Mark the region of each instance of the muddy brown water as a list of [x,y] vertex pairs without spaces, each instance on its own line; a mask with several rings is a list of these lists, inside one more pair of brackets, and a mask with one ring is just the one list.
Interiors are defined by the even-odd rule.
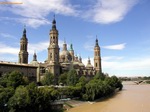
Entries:
[[146,84],[141,85],[137,85],[132,82],[126,82],[122,84],[124,85],[124,87],[122,91],[118,92],[117,94],[110,98],[106,99],[105,100],[94,103],[88,103],[88,102],[76,107],[70,109],[66,112],[150,112],[150,85]]

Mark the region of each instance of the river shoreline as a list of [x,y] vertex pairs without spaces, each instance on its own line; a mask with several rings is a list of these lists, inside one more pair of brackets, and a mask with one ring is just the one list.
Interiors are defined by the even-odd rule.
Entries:
[[150,85],[147,84],[137,85],[133,82],[129,81],[127,82],[123,82],[124,88],[123,86],[123,90],[116,93],[110,97],[102,99],[98,101],[90,102],[85,102],[80,105],[75,106],[74,108],[71,108],[67,111],[70,112],[128,112],[149,112],[150,108],[150,95],[149,97],[150,89]]

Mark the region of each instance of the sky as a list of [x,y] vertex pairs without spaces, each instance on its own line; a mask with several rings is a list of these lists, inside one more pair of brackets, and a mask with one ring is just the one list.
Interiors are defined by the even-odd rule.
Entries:
[[[18,56],[20,44],[20,38],[22,37],[24,26],[26,26],[28,42],[29,62],[30,63],[33,57],[33,54],[36,50],[38,62],[44,62],[47,58],[47,50],[49,43],[49,32],[51,28],[52,24],[51,23],[55,15],[56,22],[59,33],[59,39],[60,53],[62,49],[62,45],[65,39],[68,46],[72,43],[75,51],[75,54],[82,57],[82,61],[86,66],[88,57],[90,57],[92,65],[93,61],[94,54],[93,50],[94,48],[96,37],[99,41],[99,44],[101,49],[102,67],[102,71],[110,75],[123,76],[150,76],[150,12],[149,14],[150,6],[150,0],[0,0],[0,61],[18,62]],[[2,2],[22,2],[22,4],[2,4]]]

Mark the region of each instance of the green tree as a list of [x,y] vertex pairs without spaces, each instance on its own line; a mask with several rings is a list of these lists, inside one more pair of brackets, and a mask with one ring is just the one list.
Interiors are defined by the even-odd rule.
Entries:
[[[51,107],[51,103],[58,98],[59,94],[58,90],[56,88],[52,87],[48,87],[38,88],[34,82],[33,82],[28,85],[26,85],[28,81],[26,77],[23,77],[23,75],[16,71],[5,75],[0,78],[0,112],[6,111],[15,112],[46,112],[53,111]],[[49,79],[51,79],[50,77]]]
[[26,112],[26,109],[29,104],[30,104],[30,99],[31,101],[29,94],[29,93],[26,87],[22,86],[21,86],[17,87],[17,88],[14,95],[9,99],[8,104],[8,106],[12,112],[13,111],[20,112],[18,111],[22,112],[24,112],[22,111]]
[[103,80],[105,79],[105,75],[99,71],[98,71],[94,77],[94,79],[98,79]]
[[48,72],[47,72],[43,78],[41,82],[43,85],[50,85],[54,84],[54,75],[52,73]]
[[30,93],[29,96],[31,100],[30,99],[30,104],[28,106],[28,108],[27,108],[29,112],[31,111],[32,112],[33,111],[38,112],[39,108],[38,104],[39,106],[39,100],[37,99],[40,99],[41,95],[39,95],[39,93],[38,88],[34,82],[31,83],[27,86],[26,87],[29,93]]
[[83,86],[81,87],[85,86],[86,82],[87,84],[87,80],[85,76],[81,76],[79,79],[78,83],[75,85],[79,86]]
[[89,82],[90,83],[86,84],[86,92],[85,97],[86,95],[86,100],[94,100],[96,95],[96,90],[97,88],[95,83]]
[[114,88],[114,89],[119,88],[119,90],[121,90],[123,86],[121,82],[116,76],[111,76],[113,77],[107,77],[105,80],[107,83],[109,85]]
[[67,85],[71,86],[75,86],[78,81],[77,73],[75,69],[72,69],[68,72],[67,77]]
[[63,84],[64,85],[68,84],[67,83],[67,73],[66,72],[62,74],[59,76],[59,81],[58,82]]
[[7,102],[9,101],[9,97],[10,99],[13,95],[15,91],[14,88],[10,87],[5,88],[1,86],[0,89],[0,112],[4,111],[8,111],[8,106]]
[[24,77],[22,73],[21,75],[21,73],[17,71],[14,71],[12,72],[2,76],[2,78],[0,80],[0,85],[4,87],[10,87],[8,86],[16,88],[17,87],[20,85],[26,85],[27,83],[27,82]]

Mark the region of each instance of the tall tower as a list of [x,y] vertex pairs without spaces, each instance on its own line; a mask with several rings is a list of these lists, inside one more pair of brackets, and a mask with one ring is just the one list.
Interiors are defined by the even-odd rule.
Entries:
[[28,40],[26,36],[26,28],[24,28],[23,35],[21,39],[20,40],[20,46],[19,57],[19,61],[17,62],[21,63],[28,64],[28,53],[27,48],[28,44]]
[[98,39],[96,39],[96,41],[94,49],[94,67],[96,71],[96,72],[100,72],[101,73],[102,72],[101,63],[100,49],[98,42]]
[[56,24],[55,15],[54,18],[52,22],[52,29],[51,29],[49,34],[50,36],[50,41],[48,49],[48,59],[47,64],[48,62],[48,68],[50,72],[54,74],[54,76],[56,76],[57,77],[60,73],[59,58],[59,51],[58,38],[58,34],[59,36],[58,31],[56,27]]

